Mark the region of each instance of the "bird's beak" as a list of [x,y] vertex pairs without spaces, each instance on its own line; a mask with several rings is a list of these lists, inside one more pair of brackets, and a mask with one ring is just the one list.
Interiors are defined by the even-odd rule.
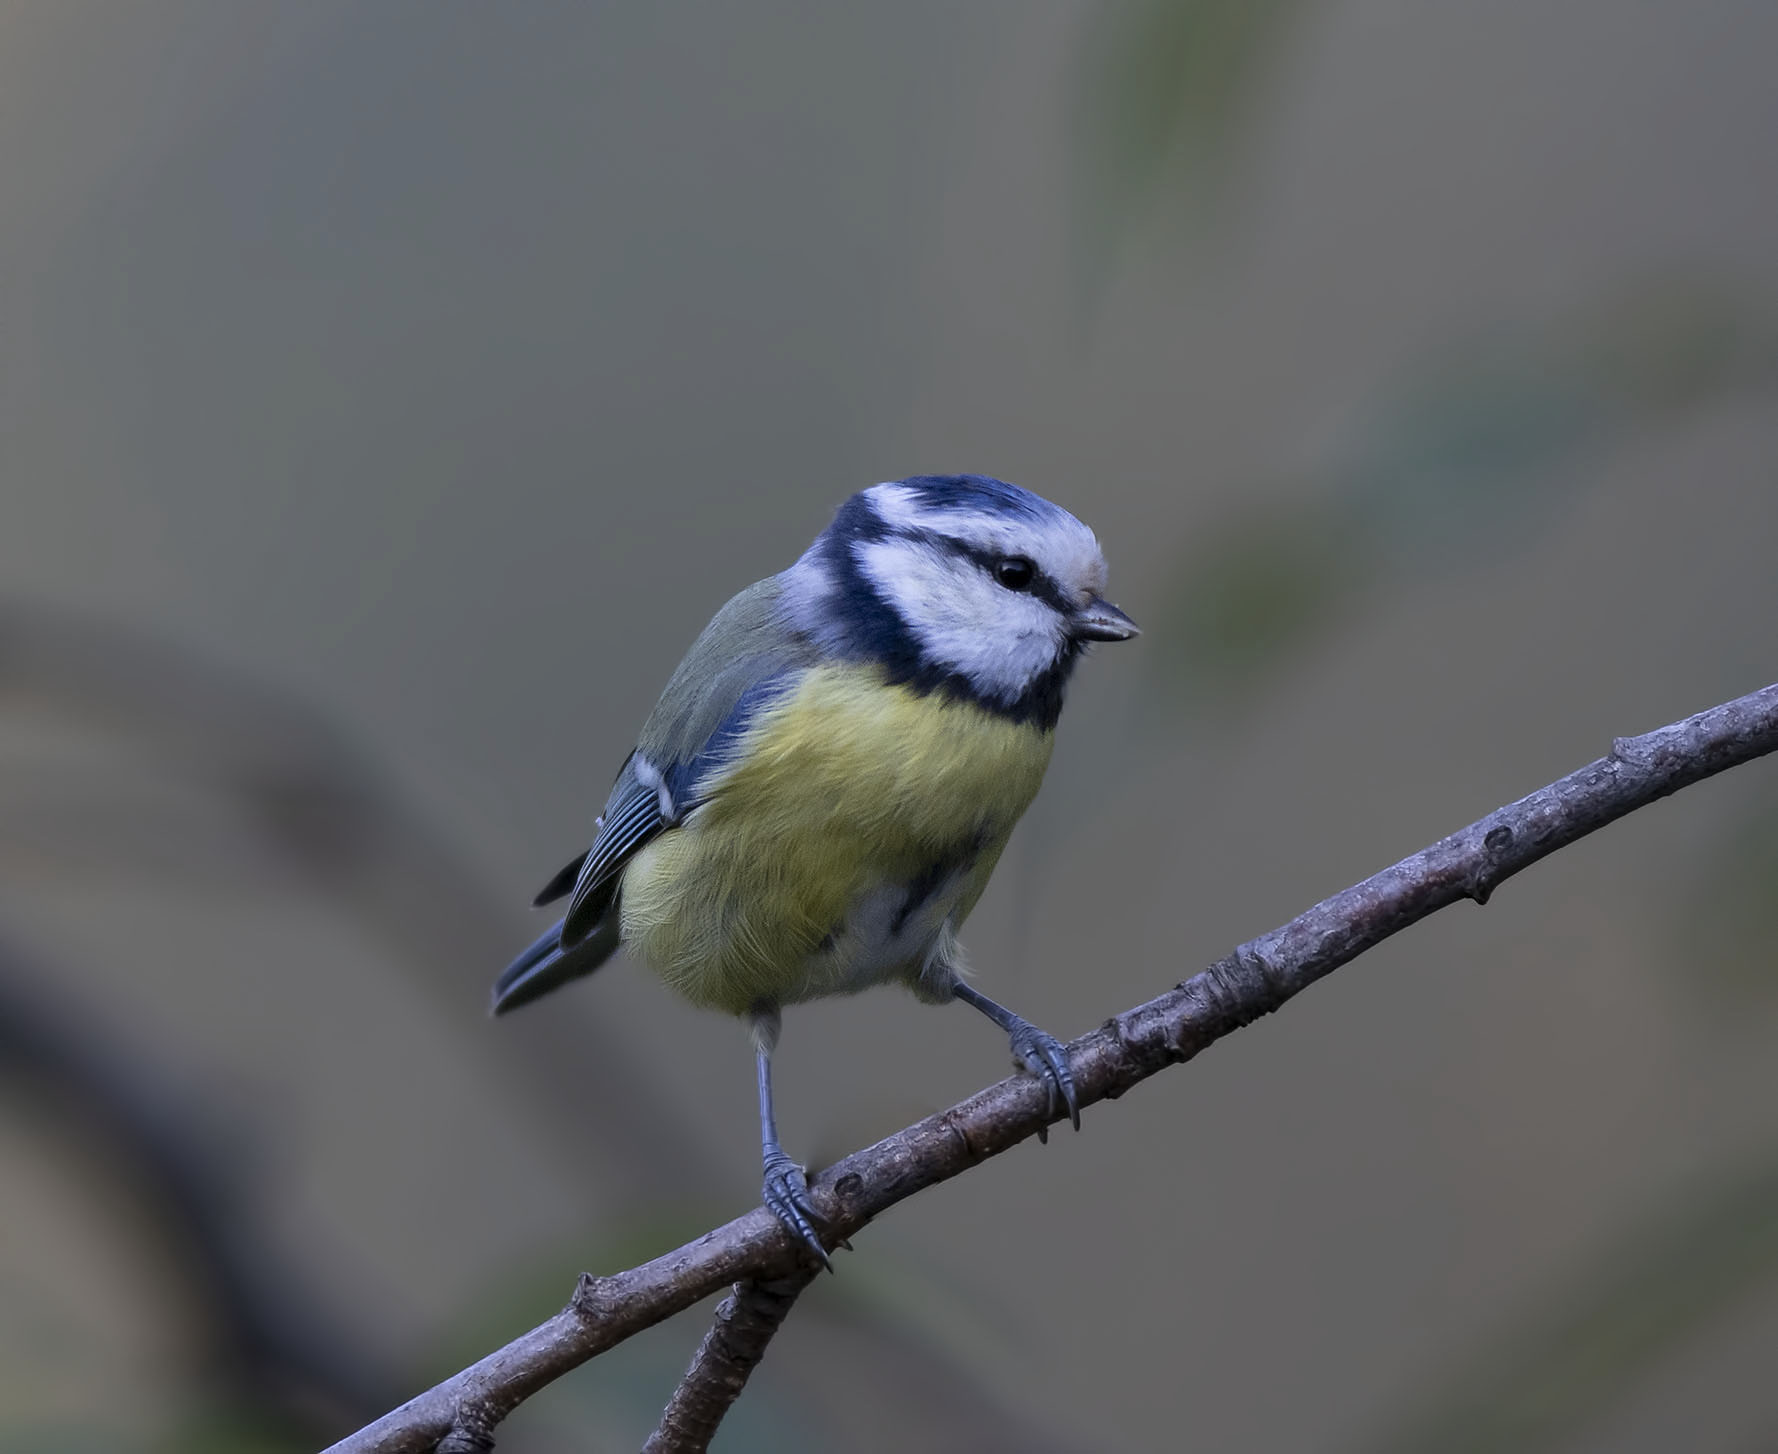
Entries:
[[1072,634],[1077,640],[1106,642],[1127,640],[1140,634],[1140,628],[1117,607],[1095,596],[1073,617]]

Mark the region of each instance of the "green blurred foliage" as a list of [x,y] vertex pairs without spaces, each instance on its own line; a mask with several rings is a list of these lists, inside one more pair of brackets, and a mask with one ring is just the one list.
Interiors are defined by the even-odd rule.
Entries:
[[1752,1010],[1769,1014],[1778,1008],[1778,797],[1769,791],[1747,800],[1731,827],[1710,845],[1693,868],[1690,896],[1674,922],[1670,960],[1677,975],[1682,975],[1689,998],[1737,1016]]
[[227,1403],[206,1404],[195,1398],[175,1427],[157,1432],[151,1428],[131,1429],[126,1435],[119,1432],[131,1421],[117,1410],[95,1410],[91,1418],[80,1423],[60,1423],[52,1427],[11,1425],[0,1418],[0,1448],[11,1454],[311,1454],[315,1446],[314,1428],[297,1426],[263,1409]]
[[1346,446],[1307,480],[1247,492],[1261,501],[1218,526],[1198,530],[1180,554],[1174,592],[1151,624],[1157,647],[1148,654],[1166,705],[1214,706],[1272,677],[1367,597],[1396,583],[1463,566],[1527,542],[1589,479],[1578,463],[1635,431],[1670,424],[1690,410],[1778,383],[1778,325],[1766,300],[1681,277],[1651,280],[1610,298],[1602,306],[1521,337],[1502,336],[1456,346],[1414,373],[1366,416]]
[[1635,1388],[1637,1379],[1668,1353],[1778,1275],[1778,1165],[1777,1161],[1705,1187],[1687,1188],[1660,1217],[1617,1237],[1615,1245],[1579,1276],[1561,1278],[1545,1305],[1530,1309],[1472,1362],[1457,1368],[1419,1409],[1359,1448],[1366,1454],[1505,1454],[1556,1449]]
[[1215,550],[1195,551],[1171,598],[1160,607],[1154,633],[1164,644],[1151,660],[1174,683],[1190,682],[1196,691],[1214,694],[1234,691],[1289,659],[1337,619],[1339,604],[1352,598],[1366,584],[1365,554],[1369,544],[1349,511],[1310,502],[1297,508],[1260,511],[1232,520],[1214,535]]
[[260,1409],[223,1406],[194,1409],[186,1422],[156,1445],[157,1454],[308,1454],[313,1448],[313,1429],[293,1427]]
[[1228,175],[1237,143],[1252,116],[1279,44],[1302,7],[1301,0],[1127,0],[1097,11],[1085,46],[1075,132],[1078,148],[1075,255],[1078,276],[1090,283],[1103,277],[1107,262],[1131,227],[1164,197],[1180,202],[1212,190]]
[[[1177,732],[1181,713],[1238,710],[1374,599],[1432,573],[1459,570],[1532,541],[1591,482],[1586,457],[1710,407],[1778,384],[1778,311],[1772,300],[1698,277],[1672,274],[1620,287],[1595,305],[1533,327],[1450,341],[1368,410],[1326,460],[1292,479],[1258,482],[1235,496],[1252,502],[1195,533],[1178,555],[1171,598],[1148,612],[1151,716]],[[1778,1164],[1683,1190],[1660,1220],[1617,1232],[1613,1250],[1555,1287],[1546,1300],[1361,1448],[1379,1454],[1555,1450],[1631,1393],[1648,1368],[1778,1276]],[[1089,295],[1106,279],[1112,255],[1157,203],[1188,207],[1225,181],[1278,48],[1307,8],[1287,0],[1140,0],[1101,12],[1082,90],[1076,260]],[[1676,920],[1674,964],[1734,1007],[1778,1003],[1778,804],[1759,798],[1699,862],[1689,903]]]

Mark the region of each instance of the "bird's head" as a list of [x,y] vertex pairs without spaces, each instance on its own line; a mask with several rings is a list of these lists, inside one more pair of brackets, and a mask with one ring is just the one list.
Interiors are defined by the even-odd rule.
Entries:
[[791,624],[841,658],[880,662],[891,680],[921,691],[943,691],[1015,719],[1053,726],[1072,665],[1089,642],[1124,640],[1137,634],[1136,624],[1102,597],[1108,573],[1094,533],[1067,511],[1018,486],[984,476],[919,476],[871,487],[849,498],[803,557],[782,578]]

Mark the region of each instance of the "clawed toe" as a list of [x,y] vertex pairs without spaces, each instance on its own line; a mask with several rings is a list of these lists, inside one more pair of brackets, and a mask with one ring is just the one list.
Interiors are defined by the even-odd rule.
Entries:
[[[1008,1033],[1015,1061],[1045,1085],[1048,1099],[1048,1114],[1053,1118],[1064,1104],[1076,1132],[1080,1126],[1079,1101],[1066,1048],[1055,1039],[959,979],[952,986],[953,997],[977,1009]],[[1047,1143],[1047,1124],[1037,1129],[1040,1141]]]
[[[1065,1105],[1073,1130],[1080,1129],[1079,1103],[1066,1048],[1052,1036],[1027,1024],[1011,1033],[1011,1047],[1019,1062],[1045,1086],[1048,1096],[1048,1110],[1053,1117]],[[1047,1144],[1047,1127],[1039,1130],[1039,1140]]]
[[763,1201],[792,1235],[806,1245],[831,1273],[832,1267],[829,1255],[816,1234],[811,1219],[820,1219],[808,1197],[805,1170],[781,1154],[767,1158],[764,1166]]

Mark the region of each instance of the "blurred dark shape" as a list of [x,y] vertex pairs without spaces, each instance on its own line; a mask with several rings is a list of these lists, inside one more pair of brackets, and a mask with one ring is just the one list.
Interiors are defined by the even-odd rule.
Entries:
[[[0,604],[0,702],[92,721],[164,756],[175,770],[214,787],[241,806],[296,877],[374,929],[423,991],[458,1005],[484,1006],[492,970],[507,961],[522,932],[519,913],[493,900],[484,883],[331,724],[291,697],[133,630],[15,601]],[[693,1195],[700,1184],[693,1168],[698,1143],[656,1098],[629,1094],[641,1075],[621,1037],[609,1027],[559,1016],[538,1025],[528,1043],[491,1033],[477,1038],[468,1053],[488,1057],[511,1083],[531,1088],[534,1112],[581,1152],[567,1164],[596,1181],[610,1164],[622,1165],[633,1183],[665,1202]],[[113,835],[85,831],[80,846],[90,873]],[[589,1102],[627,1105],[624,1116],[584,1117],[578,1108]],[[602,1157],[583,1155],[589,1138],[605,1143]]]
[[[333,725],[296,700],[136,631],[17,601],[0,604],[0,706],[92,723],[229,798],[275,849],[273,888],[317,891],[375,930],[422,993],[475,1007],[478,1030],[490,975],[511,949],[518,914],[493,901],[482,881]],[[294,1272],[277,1267],[261,1240],[238,1169],[208,1133],[198,1093],[177,1097],[132,1046],[102,1043],[88,1016],[52,1010],[39,988],[55,980],[0,947],[0,1055],[56,1089],[107,1141],[119,1144],[165,1241],[192,1270],[188,1284],[212,1328],[215,1398],[207,1436],[188,1428],[180,1436],[236,1451],[250,1430],[271,1449],[336,1438],[393,1407],[414,1390],[307,1305]],[[628,1266],[703,1231],[708,1178],[695,1139],[676,1124],[612,1028],[567,1016],[541,1017],[526,1043],[490,1031],[465,1050],[507,1083],[529,1089],[529,1103],[561,1151],[560,1166],[592,1187],[622,1184],[640,1206],[680,1208],[680,1214],[650,1215],[644,1236],[625,1246],[560,1248],[542,1306],[558,1300],[579,1265]],[[1065,1450],[925,1341],[863,1281],[799,1309],[800,1358],[773,1360],[767,1376],[797,1388],[792,1423],[842,1431],[859,1401],[916,1399],[900,1422],[933,1449]],[[67,778],[70,798],[39,820],[7,815],[30,854],[63,853],[83,877],[106,871],[218,875],[233,889],[254,871],[237,850],[193,851],[192,836],[128,821],[143,804],[106,802],[94,815],[90,789]],[[670,1324],[657,1353],[649,1411],[659,1410],[695,1344],[696,1311]],[[488,1331],[461,1355],[472,1360],[512,1333]],[[766,1419],[770,1447],[786,1447],[786,1421]],[[585,1116],[584,1106],[622,1105],[623,1114]],[[598,1365],[586,1388],[610,1393]]]
[[104,1148],[106,1166],[136,1203],[165,1257],[178,1269],[177,1284],[192,1302],[205,1331],[202,1361],[211,1404],[230,1428],[238,1420],[263,1429],[274,1440],[318,1441],[376,1416],[402,1386],[350,1332],[320,1315],[293,1269],[281,1266],[270,1244],[260,1238],[238,1158],[231,1156],[202,1100],[175,1087],[174,1078],[149,1062],[138,1048],[103,1038],[91,1016],[48,995],[55,974],[0,939],[0,1071],[13,1091],[26,1087]]

